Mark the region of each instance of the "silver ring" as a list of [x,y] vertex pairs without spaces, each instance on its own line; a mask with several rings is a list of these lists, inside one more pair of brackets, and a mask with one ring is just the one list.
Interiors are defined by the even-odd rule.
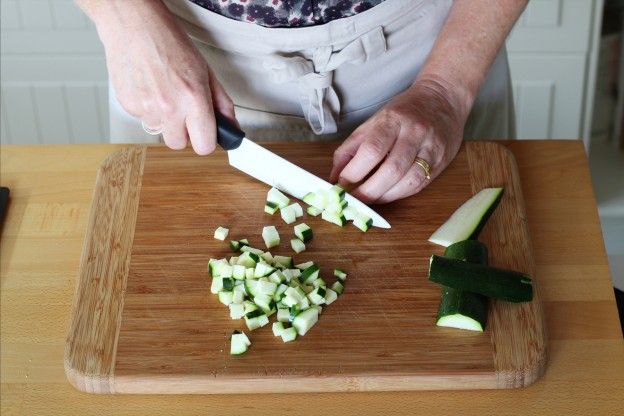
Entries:
[[161,134],[163,130],[162,126],[156,129],[152,129],[146,126],[142,119],[141,121],[141,125],[143,129],[147,134],[152,135],[159,135]]

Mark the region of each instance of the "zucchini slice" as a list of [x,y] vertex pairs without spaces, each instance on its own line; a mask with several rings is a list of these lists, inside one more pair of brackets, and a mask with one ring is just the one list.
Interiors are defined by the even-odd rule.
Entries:
[[476,238],[492,213],[500,201],[503,194],[503,188],[485,188],[479,192],[459,207],[451,216],[448,220],[433,233],[429,239],[430,242],[447,247],[454,243],[465,240]]
[[524,302],[532,300],[533,296],[532,280],[528,275],[519,272],[485,266],[455,259],[432,255],[429,267],[429,280],[439,284],[457,289],[478,293],[486,296],[511,302]]
[[295,226],[294,227],[294,232],[297,237],[304,243],[309,241],[313,238],[313,234],[312,230],[307,224],[303,223],[302,223]]
[[[436,325],[441,326],[483,332],[487,323],[488,307],[488,300],[485,296],[475,293],[444,286],[442,292],[438,313]],[[445,251],[443,256],[478,264],[487,265],[488,261],[486,245],[476,240],[466,240],[450,245]]]

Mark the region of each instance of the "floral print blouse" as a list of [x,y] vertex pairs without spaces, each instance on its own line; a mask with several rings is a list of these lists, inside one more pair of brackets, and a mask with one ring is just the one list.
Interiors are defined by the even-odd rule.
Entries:
[[207,9],[233,19],[256,24],[267,27],[299,27],[323,24],[333,20],[351,16],[366,11],[385,0],[368,0],[364,1],[358,0],[189,0],[194,3]]

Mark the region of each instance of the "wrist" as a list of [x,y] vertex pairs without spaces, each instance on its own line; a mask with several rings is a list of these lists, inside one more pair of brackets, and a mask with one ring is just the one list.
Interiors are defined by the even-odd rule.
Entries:
[[476,93],[470,88],[460,82],[455,81],[451,81],[447,78],[436,73],[421,71],[408,90],[411,92],[420,92],[425,90],[439,99],[443,99],[448,103],[448,107],[453,111],[458,121],[465,122],[472,108],[475,99]]

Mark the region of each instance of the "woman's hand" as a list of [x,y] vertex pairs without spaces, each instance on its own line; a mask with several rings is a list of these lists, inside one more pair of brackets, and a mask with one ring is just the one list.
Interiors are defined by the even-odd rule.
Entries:
[[[351,191],[352,195],[368,203],[385,203],[410,196],[420,191],[426,186],[446,168],[456,155],[462,141],[464,125],[468,114],[466,106],[449,85],[438,79],[417,79],[410,88],[394,98],[369,119],[355,130],[335,152],[330,180],[334,182],[338,181],[348,187],[358,185]],[[431,165],[430,180],[426,179],[424,169],[415,163],[416,158],[422,158]]]
[[178,26],[169,10],[160,1],[138,0],[128,1],[105,1],[90,7],[97,8],[92,14],[85,8],[95,22],[101,39],[105,47],[108,71],[120,103],[128,113],[141,119],[146,127],[155,130],[162,130],[164,141],[171,149],[184,149],[190,141],[195,152],[201,155],[209,154],[215,149],[216,137],[215,110],[235,121],[233,103],[185,32]]

